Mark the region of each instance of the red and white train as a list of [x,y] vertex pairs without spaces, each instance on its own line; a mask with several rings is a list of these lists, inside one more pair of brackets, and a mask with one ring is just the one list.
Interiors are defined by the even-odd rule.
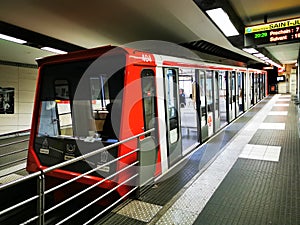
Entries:
[[[107,46],[103,47],[50,57],[38,60],[39,69],[27,164],[27,172],[33,172],[38,171],[100,148],[143,132],[152,128],[157,128],[153,134],[157,148],[146,159],[146,164],[154,164],[152,178],[161,177],[169,171],[182,157],[251,107],[267,95],[267,75],[265,71],[242,67],[222,65],[205,62],[199,59],[193,59],[164,55],[128,48]],[[53,171],[47,175],[52,186],[62,181],[71,179],[81,174],[94,166],[123,155],[136,148],[138,143],[134,140],[127,144],[123,144],[102,155],[89,160],[76,163]],[[91,185],[137,160],[137,154],[133,154],[106,167],[99,173],[94,173],[79,180],[77,185]],[[100,189],[107,190],[122,182],[127,175],[123,173],[99,185]],[[129,185],[124,185],[117,189],[116,194],[122,196],[130,190]]]

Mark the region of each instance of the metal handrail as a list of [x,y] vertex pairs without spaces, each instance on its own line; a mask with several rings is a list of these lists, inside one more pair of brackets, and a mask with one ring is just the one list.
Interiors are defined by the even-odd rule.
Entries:
[[1,134],[0,133],[0,138],[2,137],[9,136],[13,136],[11,135],[18,136],[19,136],[19,134],[25,133],[29,132],[30,134],[31,129],[27,129],[23,130],[17,131]]
[[45,174],[59,168],[72,164],[79,161],[84,160],[90,157],[118,146],[122,144],[130,141],[140,137],[141,136],[148,134],[154,131],[156,129],[154,128],[151,129],[140,134],[136,135],[133,136],[118,142],[112,144],[108,146],[98,149],[86,154],[69,160],[55,165],[47,168],[43,170]]
[[[25,169],[24,163],[23,163],[26,159],[26,157],[24,157],[24,152],[28,150],[28,148],[23,148],[17,147],[18,145],[19,144],[24,143],[29,141],[29,138],[23,138],[20,140],[14,141],[10,140],[10,139],[18,137],[25,132],[30,132],[29,128],[27,130],[12,132],[0,135],[0,139],[3,140],[9,140],[10,142],[8,143],[0,144],[0,153],[1,151],[0,157],[1,161],[0,168],[0,174],[1,172],[0,178],[7,176],[14,173]],[[14,169],[10,168],[9,171],[7,167],[11,165],[14,165],[18,167],[18,169]],[[11,150],[15,147],[20,148],[16,150]],[[12,156],[13,160],[9,157],[7,156]],[[3,168],[7,168],[3,170],[2,171]],[[20,166],[22,166],[21,170]],[[6,148],[9,147],[11,148]]]
[[[0,211],[0,216],[6,213],[16,209],[30,202],[38,200],[38,209],[37,214],[27,220],[22,224],[27,224],[34,221],[38,221],[38,224],[45,225],[45,215],[50,212],[85,193],[95,187],[117,175],[139,164],[139,160],[135,161],[129,165],[90,186],[71,197],[66,199],[63,201],[46,210],[45,209],[45,196],[50,193],[62,187],[104,167],[132,154],[139,152],[140,150],[139,148],[135,149],[128,153],[118,158],[114,159],[110,161],[71,179],[50,189],[45,190],[45,175],[50,172],[65,166],[75,163],[79,161],[86,160],[90,157],[113,148],[130,141],[136,139],[139,143],[141,135],[142,137],[154,131],[154,128],[149,130],[121,141],[99,149],[81,156],[75,158],[58,164],[47,168],[24,177],[6,184],[0,186],[0,191],[26,181],[30,179],[38,179],[38,190],[37,194],[23,201],[4,210]],[[117,185],[82,208],[73,213],[57,224],[60,224],[72,218],[84,210],[100,200],[118,188],[134,179],[135,179],[139,176],[138,172],[129,177],[128,179]],[[96,218],[101,215],[123,199],[135,191],[139,187],[135,186],[127,193],[118,199],[107,208],[103,210],[93,218],[86,223],[88,223]]]
[[0,148],[10,146],[16,144],[22,143],[28,141],[29,141],[29,137],[28,139],[24,139],[17,141],[4,144],[2,144],[1,143]]
[[26,160],[28,158],[24,157],[26,158],[22,158],[8,162],[8,163],[2,164],[1,163],[0,168],[15,164],[16,163],[21,162]]
[[21,149],[7,153],[0,155],[0,159],[1,157],[5,157],[11,155],[12,155],[23,152],[28,150],[28,148],[25,148]]

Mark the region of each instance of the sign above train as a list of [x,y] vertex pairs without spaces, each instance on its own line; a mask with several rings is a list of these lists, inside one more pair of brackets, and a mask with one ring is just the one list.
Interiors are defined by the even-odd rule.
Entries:
[[247,47],[253,47],[266,44],[282,42],[293,42],[300,41],[300,18],[297,18],[293,19],[264,24],[248,27],[245,28],[245,41],[244,46]]

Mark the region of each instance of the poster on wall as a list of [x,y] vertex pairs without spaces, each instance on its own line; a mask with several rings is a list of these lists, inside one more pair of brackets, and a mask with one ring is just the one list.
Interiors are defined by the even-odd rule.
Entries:
[[0,87],[0,114],[14,114],[14,88],[10,87],[6,87],[4,88]]

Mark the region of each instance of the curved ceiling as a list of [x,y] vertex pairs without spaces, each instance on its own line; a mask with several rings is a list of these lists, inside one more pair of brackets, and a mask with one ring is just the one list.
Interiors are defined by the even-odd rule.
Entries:
[[[257,61],[262,62],[260,60],[234,46],[222,33],[198,6],[191,0],[159,0],[151,1],[129,0],[117,0],[103,1],[95,0],[81,1],[77,0],[73,1],[67,0],[63,1],[59,0],[46,1],[28,0],[24,1],[14,0],[2,0],[0,10],[0,20],[7,23],[84,48],[90,48],[109,44],[116,45],[124,44],[130,42],[144,40],[159,40],[168,41],[176,43],[188,43],[198,41],[204,41]],[[28,47],[28,46],[13,45],[2,40],[0,42],[0,60],[15,60],[21,60],[25,63],[35,63],[34,57],[42,57],[48,54],[41,50]],[[266,8],[263,2],[255,0],[248,1],[231,0],[233,7],[246,26],[248,21],[252,21],[255,16],[266,13]],[[297,3],[294,1],[285,1],[285,5],[280,5],[284,10],[294,6],[298,7],[300,3]],[[224,0],[202,0],[209,2],[228,2]],[[264,0],[269,3],[277,1]],[[261,9],[255,12],[255,7]]]

